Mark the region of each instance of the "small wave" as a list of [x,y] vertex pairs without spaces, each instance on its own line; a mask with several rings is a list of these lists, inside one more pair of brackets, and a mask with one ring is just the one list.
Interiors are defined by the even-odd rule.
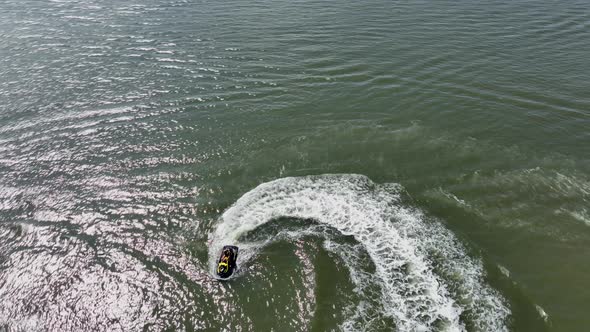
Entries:
[[535,308],[540,316],[543,320],[543,321],[547,323],[549,320],[549,316],[541,306],[537,305],[535,305]]
[[570,216],[576,220],[581,222],[588,226],[590,226],[590,214],[587,210],[583,208],[579,210],[573,211],[568,210],[563,208],[556,210],[555,213],[558,214],[564,213]]
[[[352,236],[364,247],[375,266],[374,279],[381,287],[380,304],[382,314],[393,318],[397,329],[405,331],[427,331],[442,327],[447,330],[462,331],[467,329],[505,331],[510,312],[500,294],[485,283],[485,273],[481,262],[468,256],[465,249],[450,231],[437,222],[427,219],[419,210],[403,206],[401,195],[403,188],[396,184],[377,185],[362,175],[324,175],[295,178],[284,178],[262,184],[244,195],[223,214],[215,230],[210,234],[209,265],[212,272],[218,252],[225,244],[236,244],[244,248],[238,263],[243,264],[252,259],[264,244],[240,242],[242,236],[270,221],[284,217],[316,221],[337,230],[342,234]],[[350,274],[357,287],[361,286],[360,278]],[[347,321],[342,327],[355,326],[354,322]],[[354,269],[354,265],[349,265],[349,269]]]
[[178,59],[170,58],[157,58],[157,61],[162,62],[172,62],[183,63],[187,63],[185,62],[187,61]]

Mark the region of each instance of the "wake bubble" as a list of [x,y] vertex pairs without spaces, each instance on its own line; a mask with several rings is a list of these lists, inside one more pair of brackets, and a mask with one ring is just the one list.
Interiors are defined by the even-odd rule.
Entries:
[[[243,264],[250,260],[265,243],[240,243],[241,236],[268,222],[282,217],[310,220],[332,227],[344,235],[353,236],[366,251],[375,266],[374,281],[380,285],[381,293],[378,297],[383,314],[393,319],[397,329],[401,331],[430,331],[435,330],[458,331],[470,330],[483,331],[506,331],[510,312],[503,297],[486,283],[482,262],[467,255],[465,248],[452,233],[436,221],[427,219],[419,210],[402,205],[402,187],[397,184],[376,184],[363,175],[323,175],[292,178],[284,178],[262,184],[244,195],[224,213],[216,227],[210,235],[209,266],[213,272],[222,245],[234,244],[246,249],[240,254],[238,265]],[[355,264],[347,264],[356,290],[361,292],[367,277],[355,270]],[[353,329],[356,323],[348,321],[343,324],[342,329]],[[323,246],[329,250],[331,243]]]

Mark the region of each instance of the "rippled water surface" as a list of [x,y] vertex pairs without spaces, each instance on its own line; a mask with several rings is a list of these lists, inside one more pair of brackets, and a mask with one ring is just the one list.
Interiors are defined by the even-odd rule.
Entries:
[[[590,324],[590,122],[590,3],[586,1],[322,1],[78,0],[24,1],[6,0],[0,3],[0,331],[158,331],[162,330],[297,331],[585,331]],[[239,271],[228,283],[213,279],[213,267],[222,245],[240,245]]]

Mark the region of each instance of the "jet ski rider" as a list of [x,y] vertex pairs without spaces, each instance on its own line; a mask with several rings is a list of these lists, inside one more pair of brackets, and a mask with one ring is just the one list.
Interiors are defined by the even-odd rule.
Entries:
[[228,272],[229,268],[229,262],[231,253],[229,249],[225,249],[223,252],[223,255],[221,259],[218,264],[217,273],[219,274],[223,274]]

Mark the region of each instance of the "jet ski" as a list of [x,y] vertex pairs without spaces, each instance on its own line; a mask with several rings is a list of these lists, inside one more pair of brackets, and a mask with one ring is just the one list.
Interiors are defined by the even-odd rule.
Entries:
[[217,267],[216,272],[219,277],[223,279],[227,279],[233,274],[237,267],[238,247],[236,246],[232,246],[228,245],[223,247],[218,263]]

